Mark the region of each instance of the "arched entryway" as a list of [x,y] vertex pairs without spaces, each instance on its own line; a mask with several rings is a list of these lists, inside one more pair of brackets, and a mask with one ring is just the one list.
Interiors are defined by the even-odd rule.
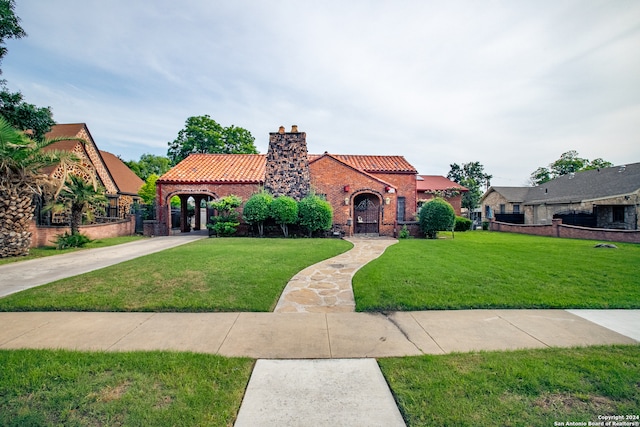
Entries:
[[[182,194],[178,192],[168,195],[165,204],[168,210],[170,228],[174,228],[178,227],[182,233],[191,231],[205,229],[208,219],[211,214],[208,204],[211,200],[215,199],[215,195],[207,194]],[[180,201],[180,209],[171,207],[171,198],[178,197]]]
[[354,222],[355,228],[354,232],[357,234],[379,234],[380,210],[381,202],[379,197],[377,195],[370,193],[363,193],[358,195],[354,199]]

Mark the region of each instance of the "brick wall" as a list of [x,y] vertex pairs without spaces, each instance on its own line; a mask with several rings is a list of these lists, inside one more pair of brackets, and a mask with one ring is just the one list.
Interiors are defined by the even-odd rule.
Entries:
[[[79,232],[94,240],[113,237],[127,236],[135,234],[135,216],[132,215],[127,218],[117,222],[103,224],[99,224],[80,226]],[[53,246],[57,235],[71,232],[70,227],[66,226],[37,226],[33,221],[30,228],[31,234],[31,247]]]
[[[374,179],[370,176],[348,166],[330,156],[324,156],[310,164],[312,190],[321,195],[325,195],[334,210],[334,217],[333,222],[349,235],[353,234],[354,230],[353,208],[354,200],[358,195],[366,193],[374,195],[382,206],[379,221],[379,234],[390,236],[397,232],[396,218],[398,197],[405,197],[405,219],[412,220],[415,216],[416,199],[415,194],[415,176],[411,174],[380,174],[376,176],[398,188],[395,193],[388,192],[386,184]],[[351,226],[347,225],[348,220],[351,220]]]
[[490,231],[507,232],[553,237],[594,240],[636,243],[640,243],[640,230],[622,230],[598,229],[568,225],[564,225],[560,219],[553,219],[551,225],[520,225],[491,221],[490,226]]

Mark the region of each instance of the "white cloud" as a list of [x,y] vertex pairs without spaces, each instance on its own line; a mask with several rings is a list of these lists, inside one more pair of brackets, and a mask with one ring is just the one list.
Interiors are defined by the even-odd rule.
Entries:
[[640,56],[632,54],[640,48],[640,4],[632,1],[505,2],[431,1],[367,2],[329,2],[259,1],[213,2],[203,0],[138,2],[85,0],[63,0],[47,3],[26,0],[15,5],[29,38],[11,42],[2,68],[11,88],[21,89],[29,103],[51,105],[58,122],[85,121],[101,147],[132,159],[145,152],[166,153],[166,143],[174,138],[188,116],[208,114],[222,124],[245,127],[253,133],[259,150],[265,151],[269,133],[294,123],[306,132],[311,152],[402,154],[424,174],[446,174],[452,162],[480,161],[498,184],[517,185],[524,183],[531,171],[556,159],[564,151],[575,148],[584,157],[602,157],[617,163],[639,161]]

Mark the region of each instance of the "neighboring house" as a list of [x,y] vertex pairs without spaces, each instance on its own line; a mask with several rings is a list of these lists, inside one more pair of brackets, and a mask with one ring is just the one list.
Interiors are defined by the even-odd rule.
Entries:
[[[326,198],[333,208],[334,229],[350,234],[369,233],[388,235],[395,233],[399,222],[413,221],[416,211],[415,168],[400,156],[337,155],[333,154],[307,155],[306,134],[295,127],[288,133],[281,127],[278,133],[270,133],[269,151],[266,155],[256,154],[192,154],[157,180],[157,194],[159,234],[168,234],[171,222],[170,198],[177,196],[181,198],[182,218],[186,216],[188,199],[193,197],[196,207],[200,207],[203,200],[215,200],[231,194],[238,195],[245,201],[263,187],[277,195],[286,194],[298,199],[311,192]],[[195,229],[201,229],[200,214],[195,214]],[[181,225],[182,231],[188,231],[189,227],[183,219]]]
[[[105,189],[109,203],[105,216],[112,218],[125,218],[130,212],[133,204],[140,201],[138,193],[144,182],[136,175],[116,156],[110,153],[99,150],[85,123],[76,124],[60,124],[53,126],[50,132],[46,134],[46,138],[82,138],[85,142],[76,140],[62,140],[47,146],[45,150],[55,150],[70,151],[76,154],[80,159],[85,170],[78,168],[71,172],[88,179],[92,178],[86,174],[91,173]],[[36,219],[43,224],[62,224],[67,222],[65,215],[55,215],[51,217],[40,209],[37,209]],[[59,166],[49,168],[43,172],[53,177],[63,177]]]
[[416,195],[418,207],[435,197],[442,197],[453,206],[456,215],[460,216],[462,212],[462,197],[464,193],[469,191],[467,188],[443,176],[431,175],[418,175],[416,185]]
[[562,176],[535,187],[490,187],[481,200],[484,211],[497,220],[505,220],[500,214],[521,216],[523,224],[551,224],[552,218],[561,218],[564,224],[581,225],[589,227],[635,230],[640,227],[639,217],[640,211],[640,163],[631,164],[578,172]]

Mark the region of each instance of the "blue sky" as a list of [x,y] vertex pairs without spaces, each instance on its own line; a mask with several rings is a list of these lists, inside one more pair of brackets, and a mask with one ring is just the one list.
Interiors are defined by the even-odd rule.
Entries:
[[16,12],[28,37],[7,43],[8,53],[1,66],[10,90],[21,90],[27,102],[52,108],[57,123],[86,122],[99,147],[132,161],[144,153],[166,155],[167,143],[175,138],[189,116],[207,114],[224,126],[243,126],[254,135],[259,152],[266,152],[269,132],[295,124],[306,133],[310,153],[403,155],[423,174],[447,175],[450,163],[482,162],[494,185],[525,185],[532,171],[557,159],[564,151],[577,150],[583,158],[603,158],[617,164],[640,162],[640,2],[635,0],[525,1],[328,1],[94,0],[17,0]]

